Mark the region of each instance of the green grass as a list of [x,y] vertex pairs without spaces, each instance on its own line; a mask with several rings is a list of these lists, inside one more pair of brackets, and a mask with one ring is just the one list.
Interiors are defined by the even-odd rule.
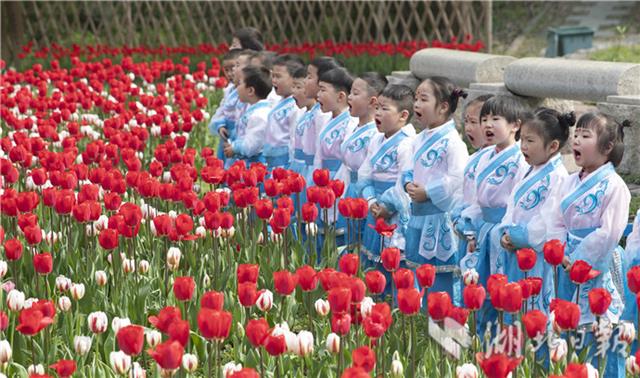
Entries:
[[640,63],[640,45],[631,45],[627,46],[623,45],[618,45],[606,49],[600,50],[590,54],[589,59],[599,61],[622,62]]

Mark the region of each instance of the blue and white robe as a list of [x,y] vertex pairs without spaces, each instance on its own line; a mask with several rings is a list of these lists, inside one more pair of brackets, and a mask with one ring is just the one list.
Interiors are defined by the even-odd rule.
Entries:
[[[597,277],[580,286],[579,298],[577,298],[577,286],[570,281],[568,273],[559,266],[559,298],[575,302],[577,299],[581,312],[580,325],[588,327],[596,320],[589,307],[588,292],[595,287],[606,288],[611,293],[612,303],[603,317],[613,323],[617,323],[622,315],[623,304],[620,291],[613,278],[621,275],[620,258],[624,253],[618,244],[626,228],[631,195],[623,179],[616,173],[612,163],[607,163],[582,179],[579,172],[570,175],[563,183],[555,200],[555,212],[549,215],[550,224],[547,239],[558,239],[566,242],[565,254],[572,264],[579,259],[585,261],[601,273]],[[605,373],[605,377],[624,377],[624,358],[610,351]],[[595,367],[598,359],[594,358],[590,361]],[[593,356],[592,350],[588,356]]]
[[402,181],[403,189],[409,183],[424,187],[427,197],[426,202],[411,202],[411,213],[406,234],[406,253],[407,265],[414,269],[425,263],[435,265],[437,274],[432,291],[447,291],[454,299],[454,272],[458,270],[457,243],[452,227],[450,212],[461,200],[464,169],[469,158],[466,146],[458,134],[453,119],[444,124],[434,128],[425,130],[418,135],[414,141],[412,149],[412,158],[403,170]]
[[272,109],[268,116],[267,129],[265,135],[265,139],[263,153],[268,169],[271,170],[277,167],[289,168],[290,159],[290,148],[292,128],[296,125],[301,112],[297,106],[293,95],[280,100]]
[[539,277],[543,279],[543,285],[540,293],[533,304],[533,308],[547,313],[551,300],[555,297],[553,283],[553,271],[551,266],[545,262],[542,248],[546,240],[546,219],[552,210],[553,202],[547,200],[558,195],[558,191],[563,181],[568,175],[567,171],[562,162],[561,154],[559,152],[546,163],[531,168],[520,182],[513,188],[501,226],[503,233],[509,235],[516,250],[512,251],[504,251],[501,257],[504,271],[510,282],[517,281],[525,278],[525,274],[519,269],[516,252],[519,248],[531,248],[536,251],[537,258],[534,268],[527,273],[527,277]]
[[[219,135],[220,128],[225,127],[229,133],[229,138],[235,136],[235,125],[237,117],[237,113],[236,110],[240,102],[238,97],[237,90],[233,83],[229,83],[223,90],[223,97],[213,116],[211,118],[208,128],[212,135]],[[223,151],[224,140],[219,138],[217,153],[217,157],[225,161],[225,157]]]
[[236,126],[237,136],[231,143],[234,153],[234,159],[241,159],[249,163],[262,161],[262,151],[264,143],[268,116],[271,109],[270,102],[266,99],[249,106],[239,119]]
[[358,181],[358,171],[367,156],[368,147],[373,137],[380,135],[376,127],[375,122],[371,122],[357,127],[350,132],[341,145],[342,164],[346,167],[348,173],[347,177],[348,181],[345,182],[346,186],[346,192],[345,197],[360,197],[361,195],[356,189],[356,185]]

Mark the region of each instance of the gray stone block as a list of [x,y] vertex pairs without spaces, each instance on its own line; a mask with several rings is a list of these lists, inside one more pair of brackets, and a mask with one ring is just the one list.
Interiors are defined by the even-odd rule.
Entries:
[[617,172],[628,174],[640,174],[640,105],[631,105],[624,103],[624,98],[619,102],[601,102],[597,104],[598,110],[612,116],[619,122],[621,122],[626,119],[631,121],[631,127],[624,128],[624,139],[625,149],[623,158],[621,163],[617,168]]

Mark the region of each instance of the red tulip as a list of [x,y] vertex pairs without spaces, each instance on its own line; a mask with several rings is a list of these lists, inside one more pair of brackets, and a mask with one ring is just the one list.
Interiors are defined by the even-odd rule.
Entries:
[[517,256],[517,260],[519,269],[526,272],[534,268],[536,261],[537,257],[536,253],[533,249],[529,248],[520,249],[516,252]]
[[193,277],[177,277],[174,282],[173,289],[174,294],[177,300],[182,301],[188,301],[192,299],[194,293],[195,287],[195,282]]
[[245,307],[249,307],[253,306],[256,302],[258,296],[256,284],[251,282],[247,282],[243,283],[239,283],[237,288],[238,296],[240,303]]
[[259,265],[255,264],[239,264],[237,270],[237,280],[238,284],[249,282],[256,284],[258,279],[259,271]]
[[400,250],[397,248],[386,248],[382,250],[381,257],[381,261],[385,269],[392,272],[398,269],[400,264]]
[[481,368],[488,378],[506,378],[519,364],[524,357],[512,358],[504,354],[494,353],[487,357],[484,353],[480,352],[476,354],[476,359]]
[[227,338],[229,335],[232,319],[231,313],[224,311],[217,311],[205,308],[202,308],[197,315],[197,319],[198,327],[202,336],[207,339],[212,339],[217,341],[221,341]]
[[356,277],[352,276],[348,282],[348,286],[351,292],[351,297],[352,303],[360,303],[364,299],[366,290],[366,286],[364,282],[360,279]]
[[368,212],[369,208],[368,203],[365,199],[361,198],[353,198],[349,203],[351,217],[355,219],[363,219],[367,217]]
[[519,312],[522,306],[523,297],[522,293],[522,289],[520,285],[516,282],[510,282],[512,283],[507,283],[500,287],[498,292],[499,300],[499,309],[509,313],[514,313]]
[[348,218],[352,218],[351,213],[351,209],[350,202],[354,199],[350,198],[343,198],[338,201],[338,208],[339,212],[343,217]]
[[369,227],[374,229],[377,233],[385,237],[391,237],[397,227],[397,225],[396,224],[390,225],[386,224],[383,218],[381,217],[376,219],[375,227],[374,225],[369,225]]
[[428,312],[431,318],[435,321],[441,321],[445,319],[448,315],[453,306],[450,298],[448,292],[436,292],[428,294],[427,303]]
[[261,318],[259,319],[253,319],[249,320],[245,328],[246,335],[253,347],[258,347],[262,345],[269,334],[269,325],[265,318]]
[[565,378],[578,378],[589,377],[589,370],[586,364],[574,363],[568,363],[563,376]]
[[0,331],[4,331],[8,326],[8,322],[9,322],[8,316],[4,311],[0,310]]
[[528,280],[531,286],[531,294],[532,296],[536,296],[540,294],[542,287],[543,280],[539,277],[530,277],[526,279]]
[[632,293],[638,293],[639,290],[640,292],[640,265],[639,265],[631,267],[627,273],[627,284]]
[[35,271],[40,274],[48,274],[52,272],[53,263],[51,254],[47,252],[44,252],[39,254],[35,254],[33,257],[33,263]]
[[224,305],[224,293],[215,291],[208,291],[203,294],[200,303],[201,307],[219,311],[223,309]]
[[23,247],[21,242],[17,239],[9,239],[4,242],[4,249],[7,260],[12,261],[19,260],[21,257],[23,251]]
[[77,368],[75,360],[62,360],[62,359],[54,364],[50,365],[50,368],[55,370],[59,377],[64,378],[71,377]]
[[349,333],[352,321],[351,315],[347,313],[333,313],[331,321],[332,331],[337,334],[343,336]]
[[523,315],[522,320],[526,331],[529,338],[536,338],[538,334],[546,334],[547,317],[542,311],[538,310],[532,310]]
[[419,285],[424,288],[430,288],[433,284],[435,279],[436,271],[435,266],[428,264],[424,264],[416,269],[416,273],[418,280]]
[[109,228],[107,229],[103,229],[100,233],[98,238],[100,246],[106,250],[110,250],[114,249],[118,247],[118,231],[114,229]]
[[273,273],[274,287],[277,292],[282,295],[290,295],[294,291],[297,284],[297,276],[286,270],[278,271]]
[[318,279],[317,273],[314,268],[308,265],[305,265],[297,269],[296,274],[298,283],[303,291],[313,291],[317,287]]
[[327,169],[316,169],[313,173],[313,180],[316,186],[323,187],[329,185],[330,179],[330,171]]
[[276,180],[270,179],[268,179],[264,181],[264,186],[265,192],[268,197],[273,197],[271,198],[278,196],[280,192],[280,187],[283,185],[279,185]]
[[352,253],[348,254],[343,254],[339,260],[339,267],[341,271],[349,275],[355,275],[358,271],[360,263],[358,254]]
[[408,269],[404,268],[400,268],[393,273],[393,279],[395,284],[398,289],[408,289],[414,287],[414,276],[413,272]]
[[275,336],[272,333],[265,338],[264,343],[265,350],[272,356],[278,356],[286,352],[287,348],[286,341],[284,334],[282,334]]
[[189,321],[178,319],[171,323],[168,329],[169,340],[174,340],[180,342],[181,345],[186,346],[188,342],[190,334],[190,326]]
[[336,198],[339,198],[344,193],[345,185],[343,181],[339,180],[332,180],[329,182],[329,186],[333,192]]
[[558,327],[563,330],[572,330],[578,328],[581,313],[578,305],[572,302],[567,301],[560,299],[552,299],[549,309],[555,314],[555,322]]
[[175,222],[175,227],[177,232],[181,235],[185,235],[191,232],[193,228],[194,224],[193,220],[189,215],[185,214],[181,214],[176,217]]
[[365,281],[368,289],[372,294],[379,294],[383,293],[386,285],[386,277],[380,271],[374,270],[366,273],[365,277]]
[[[362,325],[365,333],[369,338],[376,339],[380,337],[384,334],[388,328],[390,324],[387,318],[385,313],[381,311],[374,311],[372,308],[371,314],[363,320]],[[390,317],[390,311],[389,314]]]
[[[260,378],[260,376],[257,372],[257,371],[251,368],[243,368],[239,370],[231,373],[225,378]],[[223,79],[225,78],[220,78]]]
[[271,227],[273,228],[275,233],[280,233],[286,229],[289,225],[291,221],[291,213],[289,209],[285,208],[279,208],[274,210],[273,216],[270,222]]
[[413,315],[418,313],[420,309],[421,305],[422,295],[417,289],[413,288],[402,288],[398,290],[397,298],[398,302],[398,307],[403,314],[408,315]]
[[265,220],[270,218],[273,212],[273,205],[271,200],[267,199],[262,199],[257,201],[256,200],[255,207],[256,215],[261,219]]
[[321,189],[318,195],[318,203],[321,209],[327,209],[331,208],[334,204],[336,198],[334,193],[331,189],[323,188],[319,188]]
[[352,361],[354,366],[363,368],[367,372],[371,372],[375,366],[376,362],[376,357],[374,351],[370,348],[366,346],[363,346],[356,349],[352,352]]
[[301,208],[302,218],[305,223],[310,223],[314,222],[317,218],[318,214],[318,210],[315,204],[311,203],[304,203]]
[[522,280],[516,282],[520,285],[522,292],[522,299],[526,301],[532,294],[532,284],[530,280],[526,279],[522,279]]
[[33,245],[31,246],[38,244],[42,241],[42,232],[41,228],[37,225],[33,225],[35,226],[29,226],[24,229],[24,235],[26,240],[28,244]]
[[464,326],[467,322],[468,317],[470,312],[470,310],[465,308],[459,307],[455,307],[455,306],[450,309],[450,310],[447,316],[447,317],[452,319],[458,323],[459,325]]
[[570,280],[574,283],[578,285],[582,284],[598,276],[600,272],[591,268],[593,267],[585,261],[581,260],[576,260],[571,266],[569,274]]
[[157,345],[155,349],[149,350],[147,352],[156,362],[162,369],[170,370],[174,370],[180,367],[185,348],[177,341],[169,340],[165,342]]
[[608,309],[612,301],[612,297],[608,290],[601,288],[594,288],[589,291],[588,296],[590,309],[593,314],[597,316],[602,316]]
[[363,368],[354,366],[355,367],[350,367],[344,370],[341,375],[340,378],[370,378],[370,373],[368,372],[364,369]]
[[351,302],[352,294],[350,289],[345,287],[337,287],[329,290],[328,295],[328,300],[330,304],[331,311],[334,313],[345,313],[349,311],[351,306]]
[[54,321],[52,317],[46,316],[41,309],[32,306],[32,308],[24,309],[20,312],[18,321],[19,323],[15,330],[17,330],[24,335],[33,336],[35,335]]
[[160,331],[166,333],[168,332],[169,327],[174,320],[181,320],[181,312],[179,308],[171,306],[167,306],[160,310],[157,316],[149,316],[148,321]]
[[544,258],[546,262],[553,266],[556,266],[561,264],[563,260],[564,256],[564,249],[567,243],[562,243],[556,239],[548,241],[544,244],[543,249]]
[[120,328],[116,336],[119,348],[128,355],[136,355],[140,353],[142,349],[144,342],[144,330],[142,326],[136,325],[130,325]]

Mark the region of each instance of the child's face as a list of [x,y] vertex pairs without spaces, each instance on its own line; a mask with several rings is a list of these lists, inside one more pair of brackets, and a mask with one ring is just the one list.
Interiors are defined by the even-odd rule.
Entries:
[[248,56],[246,55],[240,55],[235,61],[233,72],[234,83],[237,87],[239,84],[239,76],[243,68],[244,68],[248,65],[249,61]]
[[312,65],[308,65],[307,70],[307,75],[305,79],[305,86],[306,96],[309,98],[316,98],[318,94],[319,89],[318,76],[317,68]]
[[344,95],[344,93],[337,91],[335,87],[328,83],[320,81],[318,85],[319,88],[317,96],[317,99],[323,112],[332,112],[339,109],[340,106],[339,101],[339,97]]
[[249,89],[246,87],[244,79],[244,75],[242,71],[238,72],[240,73],[235,74],[235,78],[236,77],[238,82],[237,87],[238,98],[241,102],[245,102],[245,103],[249,102],[250,98],[250,96]]
[[430,82],[426,81],[419,85],[416,91],[414,106],[414,110],[415,118],[422,126],[430,128],[436,127],[446,122],[448,106],[446,103],[439,104],[434,94],[433,86]]
[[576,128],[572,144],[575,161],[577,165],[590,172],[605,164],[608,160],[608,154],[601,152],[598,146],[598,136],[596,131],[591,128]]
[[483,130],[487,145],[496,145],[497,147],[502,148],[509,146],[515,143],[515,135],[519,127],[519,122],[509,123],[506,118],[498,115],[488,114],[485,119],[482,120]]
[[388,137],[392,135],[403,127],[407,120],[408,116],[407,111],[400,111],[393,101],[393,100],[384,96],[378,96],[375,114],[375,121],[377,129]]
[[232,82],[235,80],[233,80],[234,74],[233,76],[236,59],[228,59],[223,61],[223,71],[225,76],[228,80]]
[[298,107],[301,108],[306,107],[310,100],[306,97],[305,86],[305,78],[296,78],[298,79],[293,79],[293,83],[292,94],[295,100]]
[[521,150],[527,163],[532,166],[537,166],[545,163],[559,150],[559,143],[556,139],[552,141],[545,147],[544,138],[534,128],[525,123],[522,125],[521,134]]
[[370,106],[375,102],[375,98],[368,95],[368,85],[363,79],[358,78],[353,81],[350,93],[348,97],[348,102],[351,116],[360,118],[367,117],[371,110]]
[[286,66],[280,65],[274,65],[272,69],[272,84],[275,91],[278,95],[283,97],[287,97],[291,95],[293,90],[293,84],[294,80],[289,73]]
[[480,111],[482,107],[482,103],[474,103],[466,107],[464,118],[464,132],[467,139],[474,148],[477,149],[484,147],[486,142],[482,128],[480,122]]

